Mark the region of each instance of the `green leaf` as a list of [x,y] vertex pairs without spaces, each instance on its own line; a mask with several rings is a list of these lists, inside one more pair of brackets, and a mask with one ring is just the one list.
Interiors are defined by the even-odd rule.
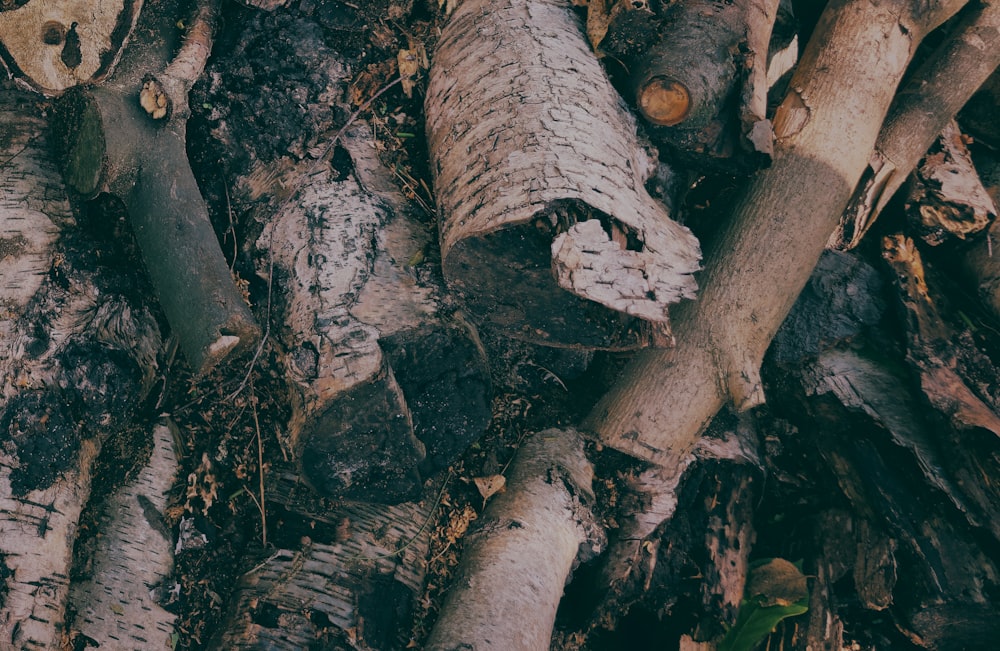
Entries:
[[757,602],[744,600],[741,605],[740,611],[736,623],[717,647],[717,651],[753,651],[772,632],[779,622],[788,617],[799,615],[808,611],[808,596],[800,601],[787,605],[760,606]]

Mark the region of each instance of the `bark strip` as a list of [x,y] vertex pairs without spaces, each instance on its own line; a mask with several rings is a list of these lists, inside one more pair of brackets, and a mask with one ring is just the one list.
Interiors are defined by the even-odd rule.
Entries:
[[466,538],[461,565],[425,648],[431,651],[451,651],[455,649],[541,651],[548,649],[558,605],[569,575],[575,564],[599,554],[604,543],[603,532],[592,520],[589,509],[593,471],[583,451],[583,441],[575,431],[550,429],[536,434],[523,443],[509,471],[506,491],[493,499]]
[[490,322],[513,336],[553,345],[624,349],[639,347],[664,339],[668,305],[693,296],[700,252],[696,240],[643,190],[650,166],[637,143],[636,128],[597,61],[567,3],[556,0],[506,0],[500,3],[469,0],[455,10],[439,41],[432,66],[425,105],[428,138],[440,216],[443,269],[449,285],[463,295],[474,317]]
[[588,416],[584,426],[611,446],[646,460],[667,462],[689,450],[718,410],[730,399],[740,411],[764,401],[758,369],[767,347],[812,272],[869,159],[894,89],[921,38],[962,6],[961,1],[940,2],[915,14],[909,2],[880,3],[834,0],[827,7],[790,84],[791,91],[777,111],[774,122],[778,139],[773,165],[754,177],[733,212],[733,216],[708,253],[699,301],[679,306],[675,317],[676,349],[640,351],[613,387]]

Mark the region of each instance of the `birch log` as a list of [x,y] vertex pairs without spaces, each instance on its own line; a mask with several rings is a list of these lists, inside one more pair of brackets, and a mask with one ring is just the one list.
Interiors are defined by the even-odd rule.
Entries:
[[431,500],[390,506],[357,503],[343,505],[333,510],[310,511],[303,515],[287,514],[281,526],[306,533],[297,541],[278,531],[277,551],[241,578],[223,625],[208,647],[236,651],[295,651],[314,647],[386,649],[404,648],[410,640],[411,614],[416,610],[415,601],[421,593],[431,530],[424,526],[437,504]]
[[758,370],[764,353],[815,266],[864,169],[894,92],[920,39],[964,5],[958,0],[937,2],[917,8],[904,1],[874,5],[864,1],[834,0],[828,5],[790,84],[790,91],[773,119],[778,138],[773,165],[754,176],[706,257],[706,268],[698,301],[679,306],[675,315],[676,349],[640,351],[615,384],[592,411],[583,426],[612,447],[654,462],[668,462],[690,449],[713,416],[730,399],[739,411],[764,401]]
[[0,85],[0,287],[0,519],[0,649],[57,649],[64,632],[70,567],[79,515],[90,491],[90,469],[103,440],[124,425],[150,385],[160,341],[155,319],[147,310],[118,294],[129,282],[110,283],[91,257],[94,247],[76,226],[57,168],[49,157],[40,99]]
[[429,146],[439,210],[443,269],[448,285],[463,296],[472,315],[516,337],[552,345],[628,349],[665,341],[669,305],[693,296],[700,252],[695,238],[646,193],[643,186],[651,167],[636,139],[636,127],[587,44],[580,25],[567,3],[560,0],[467,0],[455,10],[438,43],[431,69],[425,105]]
[[590,515],[593,471],[583,451],[583,440],[575,431],[550,429],[533,435],[522,444],[509,470],[506,491],[493,498],[471,532],[466,535],[462,561],[425,648],[431,651],[452,651],[458,649],[540,651],[548,650],[556,611],[572,568],[580,561],[595,557],[604,546],[604,533]]
[[74,616],[72,630],[68,636],[81,644],[106,648],[165,649],[173,646],[175,616],[160,605],[165,600],[169,587],[163,584],[173,570],[173,535],[163,515],[178,467],[177,443],[180,436],[172,422],[164,421],[151,426],[152,451],[149,460],[134,479],[116,489],[101,507],[100,530],[92,554],[85,564],[89,571],[70,586],[69,607]]

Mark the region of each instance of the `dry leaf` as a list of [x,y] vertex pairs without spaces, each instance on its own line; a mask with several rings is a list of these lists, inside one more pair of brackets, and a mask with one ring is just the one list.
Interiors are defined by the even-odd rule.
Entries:
[[487,500],[496,493],[501,492],[505,489],[506,481],[505,476],[497,474],[490,476],[473,478],[473,481],[484,500]]
[[746,591],[751,598],[758,598],[761,606],[788,606],[808,596],[807,579],[802,573],[792,562],[779,558],[775,558],[751,570]]
[[419,42],[410,42],[410,49],[400,49],[397,55],[397,66],[403,90],[408,98],[412,98],[412,92],[416,84],[416,79],[421,69],[425,69],[429,67],[429,61],[423,44]]

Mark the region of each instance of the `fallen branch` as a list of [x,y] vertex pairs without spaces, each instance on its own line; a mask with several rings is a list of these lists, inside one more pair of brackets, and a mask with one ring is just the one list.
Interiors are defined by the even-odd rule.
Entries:
[[583,451],[583,441],[575,431],[551,429],[535,434],[522,444],[509,470],[506,491],[494,497],[466,537],[461,565],[425,647],[430,651],[448,651],[456,649],[543,651],[548,649],[557,608],[569,575],[576,563],[597,556],[604,543],[603,533],[590,515],[592,468]]
[[651,166],[637,143],[636,128],[597,61],[569,7],[555,0],[507,0],[501,4],[467,0],[455,10],[439,41],[431,69],[426,101],[427,131],[439,209],[443,270],[450,287],[461,294],[474,317],[491,323],[513,336],[551,345],[628,349],[666,341],[669,305],[693,296],[700,253],[695,237],[674,221],[642,188]]
[[188,162],[186,148],[187,94],[200,73],[210,50],[216,11],[215,0],[201,0],[183,45],[173,57],[179,39],[176,24],[182,14],[179,0],[145,6],[114,74],[101,86],[76,88],[64,95],[59,104],[57,122],[69,186],[86,198],[106,191],[121,198],[130,212],[134,232],[162,308],[194,372],[203,374],[228,356],[253,349],[261,334],[242,295],[237,289],[210,222],[206,206]]
[[789,93],[773,118],[778,138],[773,165],[754,176],[707,256],[699,301],[680,305],[675,313],[676,349],[640,351],[588,417],[583,426],[612,447],[654,462],[668,462],[690,449],[713,416],[728,399],[741,411],[764,401],[758,370],[764,353],[815,266],[869,159],[894,89],[921,38],[963,6],[963,1],[950,0],[917,11],[904,1],[876,5],[848,0],[830,2],[791,82]]
[[970,8],[967,16],[955,26],[950,36],[914,74],[894,100],[876,143],[874,152],[830,242],[832,248],[846,250],[856,246],[950,121],[1000,64],[1000,2],[986,2]]

